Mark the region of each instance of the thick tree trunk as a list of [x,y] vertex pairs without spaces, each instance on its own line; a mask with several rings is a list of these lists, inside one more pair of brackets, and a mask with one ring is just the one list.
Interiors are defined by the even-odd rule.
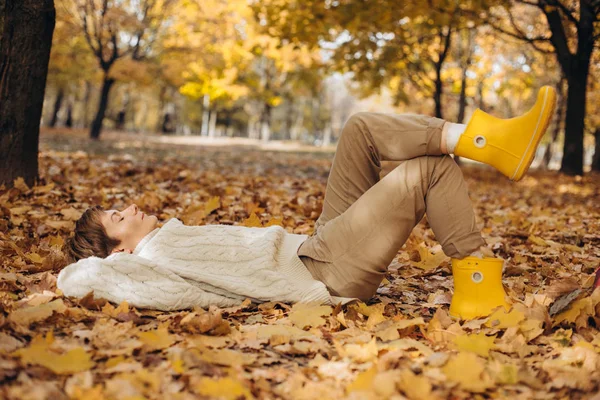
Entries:
[[39,128],[42,110],[48,66],[56,15],[53,0],[10,0],[4,3],[3,16],[3,28],[0,41],[0,184],[5,183],[11,185],[15,178],[22,177],[28,185],[33,185],[38,175]]
[[99,139],[101,133],[103,122],[107,109],[110,91],[115,81],[114,79],[108,77],[107,73],[105,72],[101,94],[98,109],[90,131],[90,137],[93,139]]
[[600,172],[600,127],[596,128],[594,135],[595,137],[595,151],[592,162],[591,170],[593,171]]
[[550,40],[556,51],[557,60],[568,82],[568,93],[565,126],[565,137],[562,162],[560,171],[569,175],[583,175],[584,151],[583,145],[586,105],[586,92],[591,58],[596,40],[594,24],[598,18],[593,2],[581,0],[579,4],[579,18],[576,22],[577,34],[577,48],[573,54],[569,46],[569,41],[564,24],[564,20],[559,7],[548,7],[546,2],[540,2],[541,10],[545,14],[551,34]]
[[584,143],[583,144],[584,132],[584,126],[586,107],[586,88],[589,71],[589,64],[573,71],[571,75],[567,77],[568,81],[567,109],[565,123],[565,137],[563,149],[563,156],[560,171],[568,175],[582,175],[583,171]]
[[58,114],[59,114],[64,96],[64,92],[63,88],[59,88],[54,104],[52,116],[50,121],[48,125],[50,127],[55,127],[58,121]]

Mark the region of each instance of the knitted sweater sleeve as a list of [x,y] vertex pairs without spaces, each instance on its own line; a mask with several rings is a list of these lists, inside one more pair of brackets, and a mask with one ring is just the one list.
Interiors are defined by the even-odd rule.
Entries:
[[162,268],[153,261],[134,254],[116,253],[106,258],[90,257],[69,265],[60,271],[57,280],[57,286],[67,296],[82,298],[92,290],[95,298],[101,298],[119,304],[125,299],[130,305],[140,308],[147,308],[168,311],[190,308],[194,306],[207,307],[212,304],[221,307],[227,307],[240,304],[241,300],[205,291],[195,285],[192,285],[178,275],[166,269]]

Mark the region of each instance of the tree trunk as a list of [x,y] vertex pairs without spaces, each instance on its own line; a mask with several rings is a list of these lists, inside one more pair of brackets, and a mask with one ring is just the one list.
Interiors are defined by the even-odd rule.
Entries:
[[203,112],[202,121],[201,132],[201,136],[205,136],[208,135],[209,119],[210,98],[208,94],[205,94],[203,98]]
[[59,88],[54,104],[53,113],[50,121],[48,125],[50,127],[55,127],[58,121],[58,115],[61,108],[62,103],[64,96],[64,92],[63,88]]
[[435,113],[435,117],[443,119],[442,104],[442,95],[443,87],[441,79],[441,71],[436,71],[435,86],[434,98],[435,110],[434,108]]
[[563,149],[563,155],[560,172],[570,175],[583,175],[584,142],[583,144],[584,130],[586,95],[586,88],[589,71],[589,62],[585,67],[574,70],[571,76],[567,76],[568,82],[567,109],[565,123],[565,137]]
[[555,119],[556,123],[551,135],[551,139],[545,151],[541,166],[545,169],[548,169],[553,156],[553,146],[557,139],[559,135],[562,125],[564,118],[565,109],[564,86],[564,78],[562,78],[556,86],[557,94],[557,103],[556,117]]
[[442,68],[445,61],[447,57],[451,44],[451,40],[453,32],[451,24],[450,26],[449,24],[446,35],[440,29],[440,40],[443,46],[442,50],[439,54],[439,59],[434,63],[435,69],[435,79],[434,83],[435,89],[434,95],[435,111],[435,117],[443,119],[442,103],[443,89],[443,84],[441,74]]
[[547,7],[545,2],[540,3],[542,11],[545,15],[552,34],[550,40],[556,52],[557,60],[568,82],[567,107],[565,123],[565,136],[562,161],[560,172],[570,175],[583,175],[584,151],[583,141],[584,135],[586,104],[586,94],[591,58],[596,40],[594,25],[597,19],[597,13],[592,1],[580,1],[579,18],[576,23],[577,31],[577,47],[575,53],[571,51],[562,16],[559,7]]
[[72,128],[73,126],[73,117],[72,119],[73,106],[72,101],[69,101],[67,111],[67,116],[65,122],[65,126],[69,128]]
[[83,100],[82,111],[83,109],[81,116],[80,126],[87,128],[89,127],[89,117],[88,119],[89,111],[89,101],[91,96],[92,86],[91,82],[87,81],[85,83],[85,92]]
[[482,110],[483,111],[485,111],[485,106],[483,90],[484,88],[484,81],[482,80],[478,82],[477,90],[478,104],[478,108]]
[[261,116],[260,127],[260,137],[263,142],[267,142],[270,140],[271,128],[271,114],[272,106],[266,103],[265,103],[263,112]]
[[292,139],[292,129],[294,117],[294,101],[292,97],[288,97],[287,100],[287,104],[288,108],[285,120],[285,134],[284,138],[287,138]]
[[461,40],[461,47],[460,45],[461,52],[460,56],[461,60],[464,58],[462,63],[461,80],[461,86],[459,100],[459,106],[457,118],[457,123],[463,123],[465,118],[467,103],[467,74],[473,60],[473,47],[474,31],[469,31],[466,33],[467,37],[466,45],[462,46],[464,39],[459,32],[459,37]]
[[90,132],[90,137],[93,139],[99,139],[101,133],[103,122],[107,109],[110,91],[115,81],[114,79],[108,77],[107,72],[105,72],[103,82],[102,90],[97,113],[92,125]]
[[593,171],[600,172],[600,127],[596,128],[594,135],[595,137],[595,152],[593,157],[592,162],[591,170]]
[[322,146],[326,146],[330,145],[331,141],[332,131],[332,127],[331,122],[327,122],[325,128],[324,127],[323,141],[321,145]]
[[0,41],[0,184],[12,185],[13,180],[18,177],[22,177],[28,185],[33,185],[38,175],[39,128],[42,111],[49,59],[56,14],[53,0],[17,0],[4,3],[3,16],[3,28]]
[[216,137],[216,130],[217,114],[217,110],[213,108],[210,112],[209,123],[208,136],[213,138]]

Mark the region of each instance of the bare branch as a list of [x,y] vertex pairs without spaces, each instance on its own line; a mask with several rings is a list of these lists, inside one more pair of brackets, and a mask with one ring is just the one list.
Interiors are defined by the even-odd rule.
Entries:
[[96,47],[93,42],[90,34],[89,27],[87,21],[86,11],[88,11],[83,7],[79,7],[79,16],[81,20],[83,28],[85,38],[93,53],[100,59],[102,58],[101,47]]
[[540,42],[549,42],[550,39],[542,37],[527,38],[527,36],[523,36],[519,34],[506,30],[499,26],[494,24],[490,19],[488,23],[493,29],[501,33],[519,40],[527,43],[533,47],[537,51],[544,54],[553,54],[553,51],[548,50],[541,47],[536,43]]
[[576,25],[580,24],[579,23],[579,22],[575,17],[572,10],[568,9],[560,0],[540,0],[540,7],[542,8],[545,2],[549,5],[553,6],[558,7],[569,20]]

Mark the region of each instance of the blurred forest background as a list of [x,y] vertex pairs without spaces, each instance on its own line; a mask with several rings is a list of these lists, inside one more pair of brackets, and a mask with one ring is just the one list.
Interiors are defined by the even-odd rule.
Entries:
[[[542,142],[536,165],[556,169],[573,176],[591,169],[600,170],[600,152],[593,149],[600,140],[599,54],[598,49],[600,0],[545,0],[399,1],[299,0],[54,0],[55,18],[41,120],[43,127],[85,129],[93,139],[100,138],[103,129],[149,134],[242,137],[263,141],[288,140],[320,145],[334,144],[346,119],[355,111],[409,112],[433,115],[455,122],[465,122],[476,107],[503,118],[515,117],[531,106],[540,85],[555,85],[560,96],[555,119]],[[51,6],[52,0],[43,0],[40,5]],[[1,9],[12,2],[0,0]]]

